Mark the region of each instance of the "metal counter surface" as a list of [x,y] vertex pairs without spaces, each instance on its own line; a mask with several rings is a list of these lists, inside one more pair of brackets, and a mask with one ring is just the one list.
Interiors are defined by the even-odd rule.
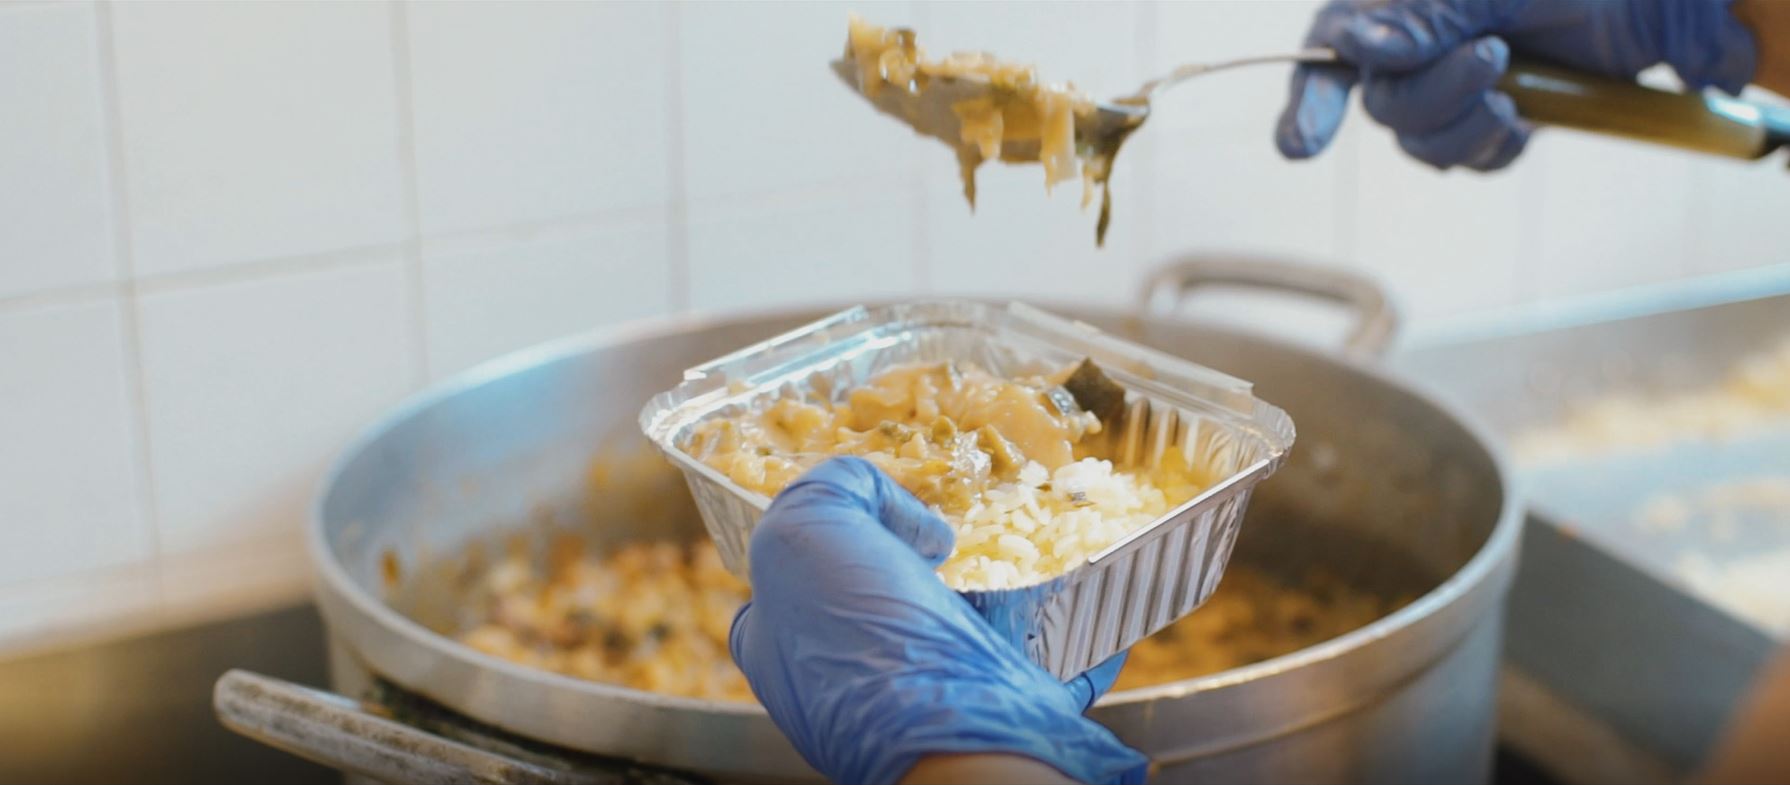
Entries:
[[211,687],[223,671],[240,666],[310,684],[327,684],[323,632],[315,608],[307,604],[248,617],[0,662],[0,772],[0,783],[215,783],[233,785],[240,782],[339,783],[337,773],[235,735],[219,725],[212,712]]
[[[1768,428],[1717,443],[1692,443],[1533,467],[1519,475],[1529,512],[1518,572],[1508,607],[1506,664],[1681,773],[1700,764],[1738,698],[1781,641],[1691,590],[1672,567],[1688,551],[1721,556],[1790,545],[1790,521],[1750,522],[1727,534],[1695,517],[1682,528],[1650,531],[1642,524],[1648,502],[1665,494],[1687,496],[1732,480],[1790,475],[1790,428]],[[1741,286],[1675,293],[1657,289],[1629,299],[1605,298],[1577,314],[1560,311],[1410,348],[1393,359],[1394,366],[1477,414],[1506,439],[1527,427],[1555,420],[1570,403],[1614,391],[1678,392],[1717,381],[1743,357],[1790,337],[1790,268],[1750,273]]]

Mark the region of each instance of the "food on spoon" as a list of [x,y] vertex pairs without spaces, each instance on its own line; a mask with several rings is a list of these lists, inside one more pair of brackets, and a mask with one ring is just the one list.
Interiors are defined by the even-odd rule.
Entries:
[[[1110,427],[1099,414],[1122,409],[1123,390],[1087,361],[1052,374],[1007,380],[970,363],[936,363],[896,365],[834,399],[785,397],[743,414],[709,420],[696,426],[684,450],[749,490],[772,496],[806,470],[835,455],[863,456],[944,516],[957,530],[956,548],[939,571],[948,585],[961,590],[1005,589],[1038,583],[1060,574],[1158,518],[1211,484],[1210,473],[1173,449],[1147,469],[1116,467],[1104,452],[1110,440],[1091,438]],[[1067,402],[1055,393],[1070,383],[1090,397]]]
[[1095,110],[1092,100],[1069,85],[1040,83],[1034,67],[1000,61],[991,54],[959,52],[938,60],[927,60],[912,30],[877,27],[852,14],[849,20],[847,54],[858,66],[860,89],[872,97],[883,89],[923,93],[934,78],[967,78],[985,80],[993,89],[984,96],[953,106],[962,123],[962,144],[958,147],[967,197],[974,203],[974,169],[984,160],[1001,160],[1004,142],[1023,140],[1040,142],[1035,160],[1045,169],[1047,187],[1076,177],[1081,172],[1074,145],[1074,118],[1089,115]]
[[[974,81],[987,86],[949,105],[958,122],[958,139],[945,139],[956,151],[966,198],[973,209],[976,198],[976,170],[984,161],[1037,162],[1043,166],[1047,193],[1056,184],[1080,177],[1083,183],[1082,207],[1090,204],[1097,185],[1102,191],[1102,206],[1096,237],[1102,243],[1110,215],[1110,192],[1107,186],[1120,137],[1101,147],[1078,140],[1077,126],[1091,122],[1098,111],[1094,101],[1070,83],[1043,83],[1032,66],[1010,63],[983,52],[958,52],[937,60],[927,59],[911,29],[878,27],[852,15],[849,20],[846,56],[856,65],[858,89],[874,101],[885,91],[897,91],[922,100],[944,80]],[[906,119],[910,125],[921,126],[912,109]]]

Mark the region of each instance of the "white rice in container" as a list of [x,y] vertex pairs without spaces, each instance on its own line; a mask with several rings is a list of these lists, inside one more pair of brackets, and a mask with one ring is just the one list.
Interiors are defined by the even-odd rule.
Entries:
[[1127,472],[1116,472],[1110,461],[1087,458],[1063,466],[1052,473],[1034,461],[1019,472],[1019,481],[990,488],[963,515],[947,516],[958,532],[955,550],[939,572],[944,581],[954,589],[972,591],[1014,588],[1039,583],[1061,574],[1167,513],[1172,506],[1166,493],[1147,478]]

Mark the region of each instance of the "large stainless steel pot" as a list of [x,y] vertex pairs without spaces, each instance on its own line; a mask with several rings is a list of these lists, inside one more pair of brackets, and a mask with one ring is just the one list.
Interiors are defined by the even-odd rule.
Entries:
[[[1487,778],[1494,735],[1494,699],[1503,603],[1519,530],[1507,474],[1485,436],[1452,410],[1360,358],[1340,357],[1152,313],[1138,315],[1084,308],[1052,309],[1255,382],[1261,396],[1287,409],[1298,425],[1301,440],[1285,469],[1257,492],[1235,558],[1291,574],[1314,564],[1327,565],[1373,587],[1422,591],[1418,601],[1360,630],[1294,654],[1214,676],[1108,695],[1092,714],[1158,763],[1157,781],[1260,782],[1473,782]],[[592,457],[650,455],[633,422],[641,401],[678,379],[682,369],[824,314],[808,311],[638,325],[560,341],[486,365],[418,396],[351,446],[328,477],[311,522],[319,604],[339,650],[377,674],[481,721],[568,748],[751,782],[816,778],[758,707],[648,694],[522,667],[459,646],[414,620],[443,612],[414,592],[394,607],[382,564],[388,550],[409,570],[528,520],[531,527],[574,527],[592,539],[696,536],[701,529],[678,475],[649,461],[610,460],[592,482]],[[1302,290],[1365,308],[1352,344],[1357,349],[1383,344],[1391,321],[1376,293],[1352,278],[1284,265],[1203,261],[1177,265],[1153,283],[1147,309],[1167,310],[1188,287],[1215,282]],[[291,748],[302,745],[238,710],[245,696],[221,681],[218,702],[226,721]]]

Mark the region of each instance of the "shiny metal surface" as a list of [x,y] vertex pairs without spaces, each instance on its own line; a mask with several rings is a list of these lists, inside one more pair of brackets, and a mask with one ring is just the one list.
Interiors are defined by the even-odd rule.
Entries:
[[[1158,781],[1483,781],[1489,770],[1500,612],[1517,542],[1516,509],[1499,459],[1483,435],[1449,409],[1371,366],[1222,330],[1085,309],[1051,309],[1245,379],[1300,423],[1301,443],[1275,478],[1258,489],[1233,557],[1291,575],[1318,564],[1343,565],[1363,584],[1423,590],[1417,602],[1363,629],[1294,654],[1213,676],[1106,696],[1093,715],[1159,761]],[[652,456],[633,423],[640,404],[691,365],[821,316],[819,312],[657,322],[568,339],[483,366],[418,397],[351,446],[328,476],[311,525],[321,607],[335,638],[387,679],[482,721],[561,746],[750,781],[816,779],[758,707],[649,694],[522,667],[461,647],[413,619],[434,616],[426,600],[393,598],[381,569],[388,550],[407,573],[506,531],[578,530],[594,541],[695,536],[700,528],[678,474]]]
[[1342,343],[1343,351],[1352,356],[1366,358],[1382,356],[1398,331],[1399,316],[1382,289],[1374,282],[1349,271],[1308,266],[1270,258],[1233,256],[1220,258],[1198,257],[1177,260],[1161,268],[1145,285],[1141,303],[1146,314],[1166,319],[1187,296],[1199,289],[1211,287],[1239,287],[1300,294],[1344,306],[1352,312],[1354,321]]
[[352,775],[359,775],[390,783],[461,782],[488,785],[593,785],[618,781],[614,778],[536,765],[438,737],[401,722],[375,714],[353,700],[264,675],[234,669],[225,673],[214,686],[213,701],[219,721],[235,732]]
[[247,781],[308,785],[336,785],[339,774],[236,735],[218,724],[207,696],[220,673],[232,667],[250,668],[281,678],[321,685],[330,676],[324,663],[323,624],[309,604],[91,644],[0,660],[0,780],[5,783],[233,785]]
[[[1680,92],[1654,89],[1626,81],[1514,57],[1498,82],[1499,89],[1513,98],[1517,112],[1529,121],[1748,160],[1761,158],[1790,142],[1790,113],[1773,106],[1695,90]],[[1333,49],[1313,48],[1290,53],[1270,54],[1221,62],[1183,65],[1165,77],[1146,84],[1137,97],[1144,100],[1182,81],[1216,71],[1241,66],[1290,62],[1348,65]],[[1120,105],[1138,100],[1120,99]]]
[[[1600,785],[1604,783],[1623,783],[1627,785],[1680,785],[1685,774],[1637,745],[1514,666],[1506,661],[1499,674],[1498,717],[1500,751],[1520,755],[1561,783],[1576,785]],[[1506,637],[1512,633],[1507,625]]]
[[[1135,92],[1096,103],[1091,117],[1077,119],[1077,143],[1095,150],[1117,150],[1128,135],[1136,131],[1150,116],[1151,104],[1162,92],[1192,78],[1242,67],[1307,63],[1335,63],[1339,58],[1334,50],[1317,48],[1280,52],[1181,65],[1169,73],[1144,83]],[[997,90],[987,78],[977,75],[933,76],[922,90],[882,90],[866,96],[878,109],[913,127],[918,134],[935,137],[954,147],[962,141],[961,121],[953,107],[965,101],[986,100]],[[1001,158],[1007,161],[1037,161],[1039,153],[1035,139],[1003,139]],[[828,64],[837,77],[852,91],[863,93],[860,70],[849,54]]]
[[[1783,642],[1693,593],[1672,571],[1686,539],[1714,557],[1729,550],[1708,526],[1689,525],[1681,538],[1648,537],[1637,525],[1641,506],[1659,491],[1682,493],[1721,479],[1782,473],[1787,449],[1783,432],[1761,429],[1712,446],[1680,445],[1641,455],[1621,452],[1523,472],[1529,511],[1518,576],[1512,591],[1508,659],[1529,677],[1684,773],[1701,763],[1754,674]],[[1748,279],[1751,295],[1684,304],[1644,297],[1630,302],[1607,301],[1586,321],[1559,315],[1511,331],[1428,345],[1395,358],[1399,369],[1429,380],[1470,407],[1506,436],[1555,421],[1573,404],[1614,392],[1678,392],[1698,388],[1726,376],[1740,359],[1790,335],[1790,277],[1781,272]],[[1778,543],[1751,542],[1756,550],[1783,546]]]
[[1218,587],[1253,487],[1278,469],[1294,439],[1293,423],[1282,410],[1252,395],[1249,383],[1169,355],[1119,341],[1111,335],[1019,303],[1002,305],[967,301],[933,301],[872,308],[855,307],[685,371],[677,387],[653,397],[639,415],[642,432],[684,473],[707,529],[728,569],[746,579],[749,537],[771,500],[684,451],[692,432],[704,421],[764,405],[790,393],[840,401],[837,392],[859,387],[894,365],[971,359],[997,376],[1021,375],[1090,359],[1128,392],[1122,429],[1115,429],[1110,456],[1119,468],[1148,468],[1172,452],[1222,478],[1200,494],[1050,580],[1021,588],[966,591],[963,596],[1000,632],[1049,672],[1067,681],[1190,613]]

